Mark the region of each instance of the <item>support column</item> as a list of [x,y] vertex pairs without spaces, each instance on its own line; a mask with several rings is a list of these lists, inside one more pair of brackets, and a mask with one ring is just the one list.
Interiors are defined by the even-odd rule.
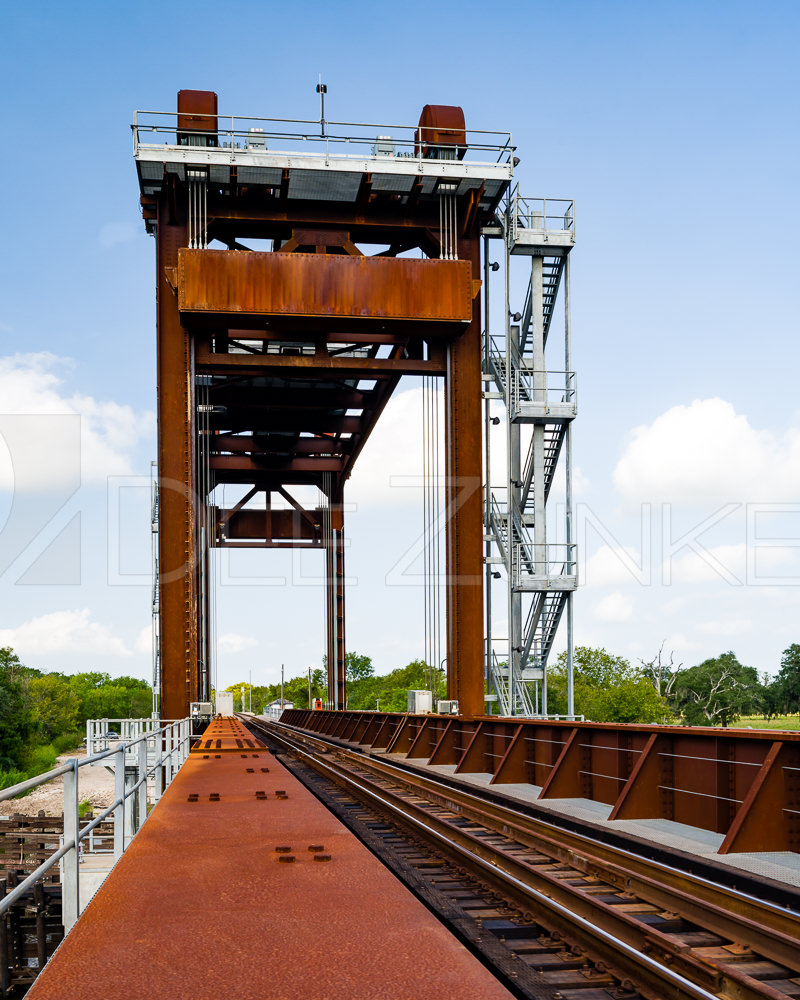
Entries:
[[[532,430],[532,438],[534,518],[533,532],[534,538],[534,573],[543,575],[547,573],[545,467],[545,423],[534,423]],[[532,349],[533,379],[533,396],[535,402],[546,403],[546,387],[544,322],[543,257],[534,255],[531,260]],[[541,684],[541,713],[547,714],[547,673],[545,668]]]
[[329,701],[334,709],[344,709],[346,704],[345,623],[345,585],[343,491],[333,492],[330,501],[330,537],[326,538],[326,605],[328,684]]
[[[449,699],[458,699],[461,714],[483,715],[485,711],[483,673],[483,584],[481,487],[482,483],[481,446],[482,410],[480,296],[473,300],[472,321],[465,331],[448,344],[445,405],[446,505],[447,688]],[[473,277],[479,275],[480,246],[478,238],[459,243],[459,256],[471,259]]]
[[194,486],[192,361],[190,335],[181,325],[175,288],[179,248],[186,245],[186,225],[184,213],[178,207],[174,184],[167,186],[159,201],[157,233],[158,413],[159,539],[161,717],[174,719],[188,715],[189,702],[197,699],[197,629],[198,613],[195,580]]

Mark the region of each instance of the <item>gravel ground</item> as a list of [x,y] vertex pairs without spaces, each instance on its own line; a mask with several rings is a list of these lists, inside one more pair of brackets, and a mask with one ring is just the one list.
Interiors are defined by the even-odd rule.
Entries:
[[[0,802],[0,816],[10,816],[17,813],[36,816],[41,809],[48,816],[62,815],[63,809],[63,777],[58,777],[32,791],[23,797]],[[79,769],[79,801],[90,800],[95,812],[110,805],[114,800],[114,775],[103,766],[88,766]],[[85,758],[85,751],[81,750],[60,756],[57,763],[62,763],[72,757]]]

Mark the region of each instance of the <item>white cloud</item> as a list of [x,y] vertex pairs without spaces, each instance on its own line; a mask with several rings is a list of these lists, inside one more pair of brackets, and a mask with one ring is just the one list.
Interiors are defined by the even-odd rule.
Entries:
[[253,637],[231,632],[219,636],[217,640],[217,650],[219,653],[232,654],[237,654],[254,647],[258,645],[257,640]]
[[634,603],[631,597],[615,592],[608,595],[596,604],[593,610],[593,615],[597,620],[610,623],[620,623],[632,620]]
[[0,646],[10,646],[21,655],[58,654],[93,654],[126,657],[133,655],[122,640],[113,634],[112,627],[91,621],[89,608],[53,612],[30,620],[14,628],[0,630]]
[[134,643],[134,648],[137,653],[148,654],[152,654],[152,624],[142,628],[139,632]]
[[[395,394],[388,402],[362,452],[355,463],[354,470],[345,492],[345,502],[372,508],[418,505],[422,511],[422,388],[414,388]],[[444,449],[440,453],[441,472],[444,476]]]
[[586,561],[580,576],[583,583],[593,586],[605,586],[636,582],[648,582],[648,568],[642,568],[642,554],[630,546],[620,546],[612,547],[604,543]]
[[673,407],[648,425],[635,428],[630,441],[614,471],[614,483],[625,501],[631,504],[646,502],[668,502],[691,506],[760,501],[775,502],[789,501],[800,493],[800,428],[792,427],[780,435],[753,428],[745,415],[737,413],[731,403],[718,398],[711,398]]
[[[726,581],[731,584],[758,583],[759,579],[780,578],[792,583],[796,582],[800,569],[797,565],[796,551],[788,547],[764,547],[754,550],[743,543],[703,546],[702,551],[691,550],[685,554],[666,560],[662,568],[663,580],[678,584]],[[752,562],[748,567],[748,554]]]
[[711,620],[701,623],[696,626],[696,631],[702,634],[710,635],[729,636],[739,635],[748,633],[752,631],[752,621],[746,618],[732,617]]
[[23,433],[15,439],[15,453],[11,455],[0,437],[0,490],[13,489],[15,465],[24,470],[25,489],[51,489],[66,481],[73,482],[79,460],[82,482],[105,482],[108,476],[130,474],[132,469],[130,457],[135,445],[153,429],[153,414],[134,411],[131,407],[81,394],[64,392],[62,372],[70,370],[71,361],[47,353],[0,356],[0,407],[3,415],[44,417],[55,418],[66,416],[70,420],[80,416],[80,456],[63,446],[69,435],[59,435],[58,430],[46,434],[42,422],[32,421],[26,432],[27,425],[17,422]]

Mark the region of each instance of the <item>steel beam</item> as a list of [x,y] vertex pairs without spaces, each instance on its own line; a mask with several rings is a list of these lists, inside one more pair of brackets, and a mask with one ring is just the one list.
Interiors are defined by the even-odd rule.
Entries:
[[[448,345],[445,409],[446,488],[445,493],[446,531],[447,684],[448,698],[458,700],[461,713],[471,715],[484,714],[483,643],[482,468],[481,300],[477,295],[472,304],[472,318],[468,327]],[[460,252],[471,260],[473,273],[479,273],[480,242],[477,237],[460,241]]]
[[161,677],[160,706],[162,717],[175,719],[187,716],[190,702],[198,699],[198,611],[195,581],[195,483],[193,446],[194,408],[191,337],[181,323],[176,296],[169,278],[169,269],[177,267],[179,250],[187,241],[186,219],[180,208],[174,185],[166,188],[159,199],[156,236],[157,256],[157,317],[159,533]]

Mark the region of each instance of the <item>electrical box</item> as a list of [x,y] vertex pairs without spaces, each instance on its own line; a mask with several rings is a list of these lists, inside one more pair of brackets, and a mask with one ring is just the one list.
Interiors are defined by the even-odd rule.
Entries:
[[386,156],[390,157],[395,155],[395,145],[391,136],[378,136],[372,150],[375,156]]
[[247,137],[247,148],[253,150],[267,151],[267,141],[263,128],[250,128]]
[[190,717],[193,719],[206,719],[210,720],[213,714],[212,702],[192,702],[190,705]]
[[425,690],[409,690],[407,693],[407,711],[411,714],[427,714],[432,712],[433,702],[432,692]]
[[216,693],[216,714],[223,716],[233,716],[233,692],[222,691]]
[[448,714],[457,715],[459,710],[458,700],[438,700],[437,707],[438,714]]

